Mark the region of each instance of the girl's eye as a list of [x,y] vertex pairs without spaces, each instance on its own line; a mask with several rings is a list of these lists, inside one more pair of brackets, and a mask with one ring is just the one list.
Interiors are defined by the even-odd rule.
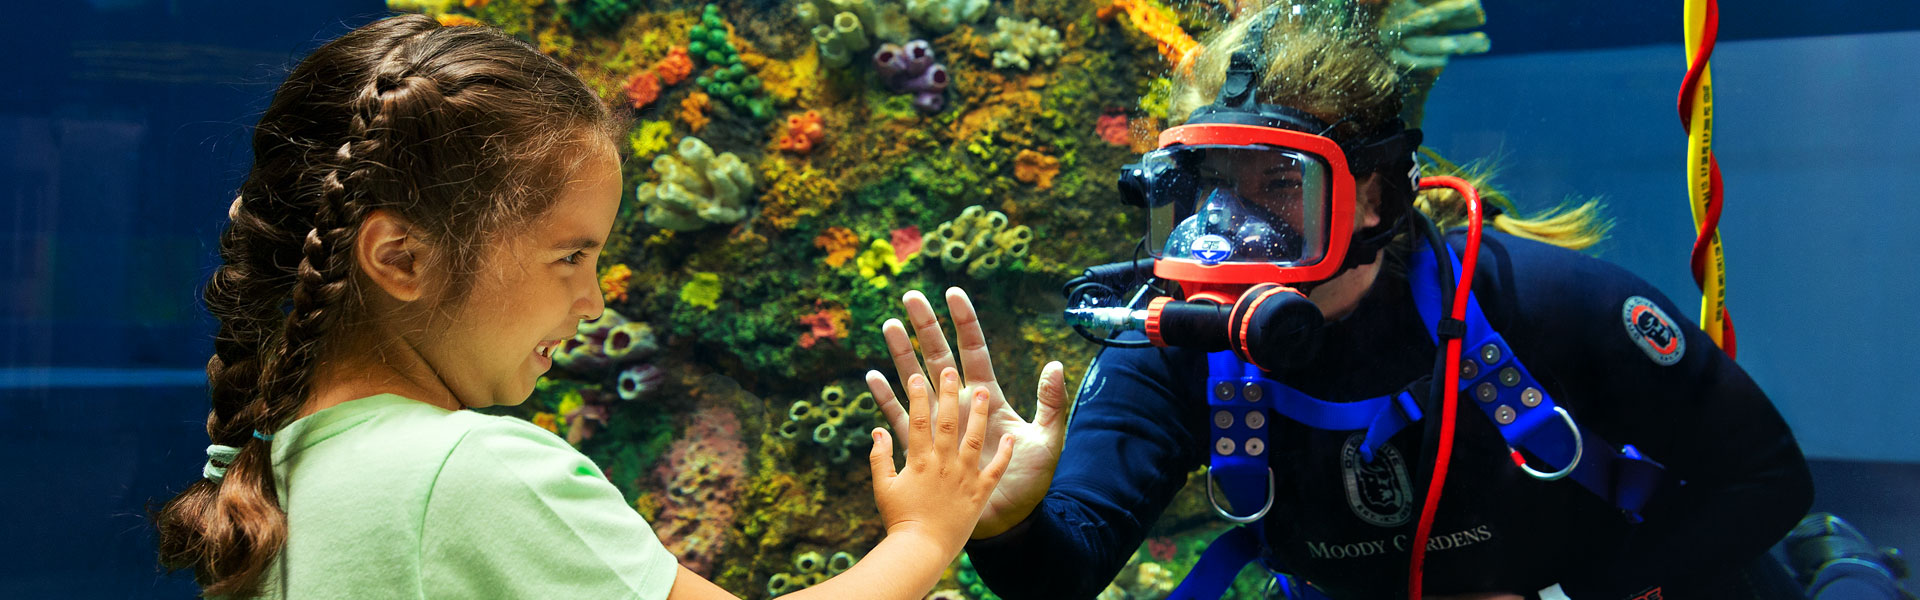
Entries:
[[559,260],[562,262],[572,265],[578,265],[588,254],[584,251],[576,251],[575,253]]

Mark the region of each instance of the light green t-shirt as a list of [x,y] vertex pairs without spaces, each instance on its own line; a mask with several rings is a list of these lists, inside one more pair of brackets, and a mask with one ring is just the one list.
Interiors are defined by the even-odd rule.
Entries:
[[589,459],[549,432],[522,420],[444,409],[391,394],[350,401],[298,420],[279,431],[272,443],[273,468],[289,527],[287,544],[268,574],[267,596],[294,598],[666,598],[678,566],[647,524]]

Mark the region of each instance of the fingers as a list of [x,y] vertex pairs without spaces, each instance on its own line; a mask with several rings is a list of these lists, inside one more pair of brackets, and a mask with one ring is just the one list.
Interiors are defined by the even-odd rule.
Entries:
[[[883,337],[888,348],[890,357],[896,369],[898,379],[904,383],[913,375],[926,375],[922,372],[919,358],[905,326],[897,319],[890,319],[882,325]],[[876,390],[876,400],[878,395]]]
[[893,449],[892,438],[885,429],[876,427],[871,432],[874,442],[870,451],[870,468],[874,485],[878,488],[885,482],[898,475],[893,459]]
[[[942,450],[953,448],[959,433],[959,396],[960,388],[958,371],[951,366],[941,371],[941,382],[937,391],[938,396],[931,442],[936,449]],[[950,455],[950,451],[941,455]]]
[[1012,434],[1002,434],[992,462],[981,472],[986,484],[986,488],[990,493],[1006,471],[1011,460],[1014,444]]
[[938,374],[949,368],[958,369],[954,356],[948,346],[938,319],[930,303],[922,293],[916,290],[905,294],[903,302],[923,359],[927,374]]
[[1067,405],[1064,376],[1064,366],[1056,361],[1049,363],[1043,367],[1036,390],[1037,408],[1033,423],[1055,433],[1061,433],[1066,426],[1065,409]]
[[951,287],[946,292],[945,297],[955,329],[960,365],[969,385],[983,385],[995,383],[995,379],[990,354],[977,314],[965,292],[957,287]]
[[986,391],[981,388],[969,388],[969,393],[974,395],[971,408],[972,416],[966,424],[961,449],[962,457],[966,459],[976,459],[984,446],[987,424],[987,416],[991,402]]
[[874,396],[876,404],[891,429],[898,431],[906,431],[908,426],[908,417],[906,409],[902,406],[892,390],[890,382],[878,371],[871,370],[866,374],[865,379],[870,391]]
[[928,401],[928,382],[924,376],[915,373],[908,381],[906,387],[908,398],[908,422],[907,455],[910,468],[918,460],[924,460],[934,449],[931,427],[932,402]]

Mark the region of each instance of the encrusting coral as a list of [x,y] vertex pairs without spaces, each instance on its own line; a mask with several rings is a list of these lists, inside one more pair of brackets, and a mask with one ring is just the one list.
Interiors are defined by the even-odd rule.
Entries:
[[710,147],[697,137],[689,136],[681,139],[675,154],[660,154],[653,159],[652,168],[661,180],[641,184],[636,190],[636,199],[645,206],[644,217],[648,223],[665,229],[684,230],[700,229],[712,224],[737,222],[748,216],[747,202],[755,185],[753,173],[732,151],[715,155]]

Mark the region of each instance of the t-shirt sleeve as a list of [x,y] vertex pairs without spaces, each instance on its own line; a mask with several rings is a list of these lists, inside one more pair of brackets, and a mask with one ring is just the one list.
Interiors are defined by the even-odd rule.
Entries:
[[665,599],[677,573],[677,559],[667,551],[646,522],[590,460],[549,432],[524,422],[501,418],[472,429],[451,451],[427,499],[420,550],[423,566],[423,592],[427,598],[618,598]]

